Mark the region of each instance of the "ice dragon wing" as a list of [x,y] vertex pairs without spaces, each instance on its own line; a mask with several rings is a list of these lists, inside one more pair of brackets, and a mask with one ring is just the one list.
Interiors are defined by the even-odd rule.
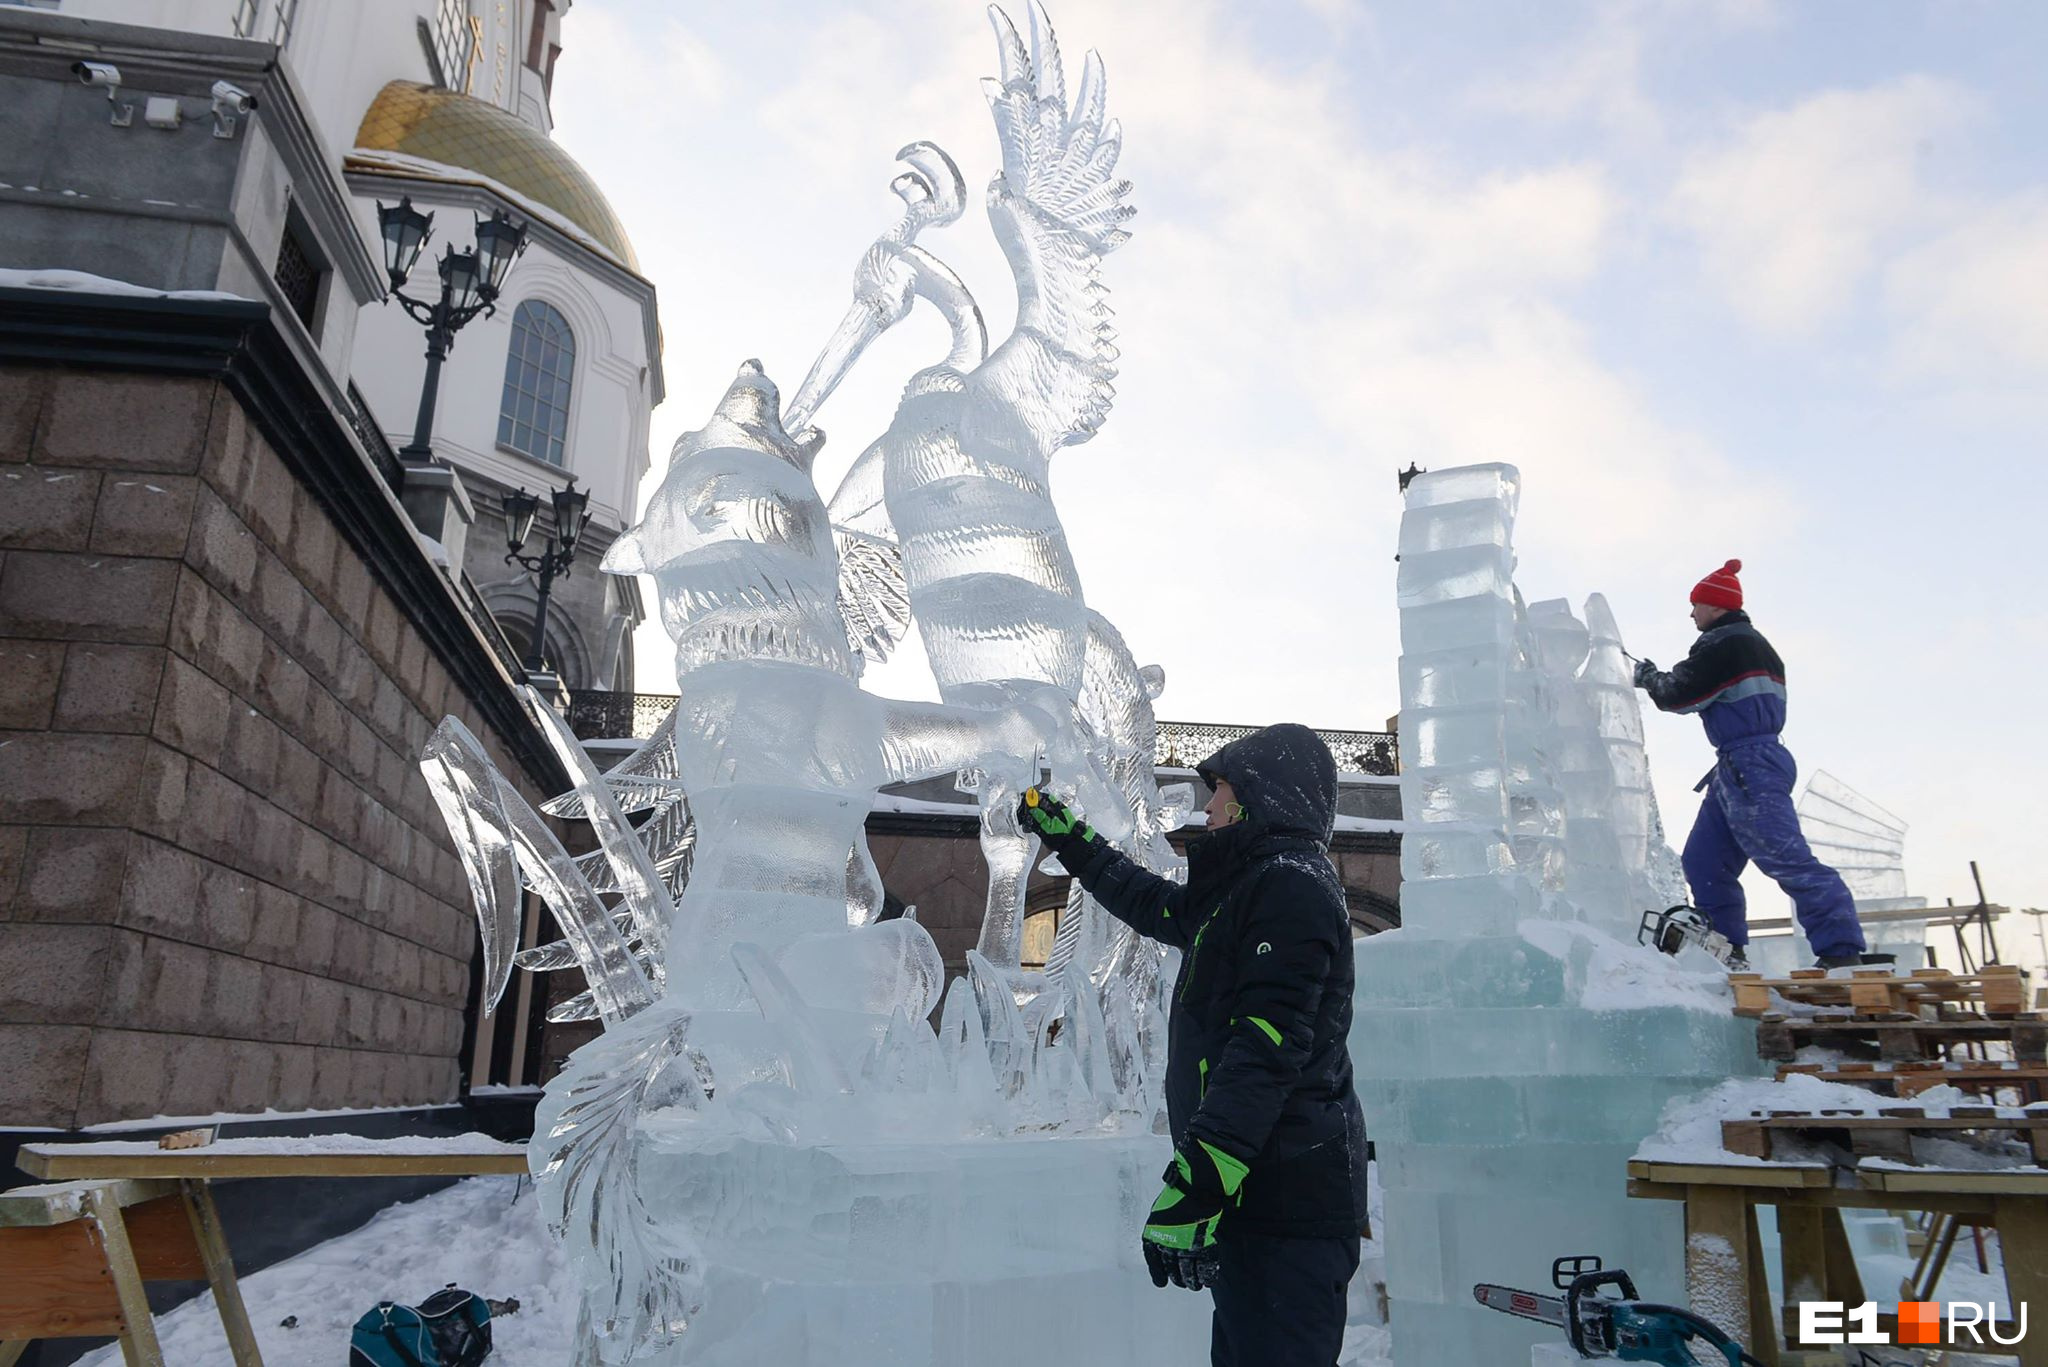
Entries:
[[879,441],[867,447],[842,480],[828,507],[838,556],[838,604],[852,647],[874,663],[885,661],[907,633],[911,618],[908,586],[895,533],[884,499],[884,443]]
[[1114,174],[1122,140],[1118,122],[1106,115],[1105,78],[1099,56],[1090,50],[1075,99],[1069,107],[1057,41],[1042,6],[1031,0],[1028,48],[1007,15],[992,5],[989,12],[999,45],[1001,75],[983,82],[998,134],[1003,166],[988,195],[991,222],[1019,285],[1017,328],[968,380],[1028,409],[1024,416],[1047,450],[1088,440],[1105,420],[1111,405],[1117,353],[1105,288],[1097,277],[1101,259],[1129,238],[1122,225],[1136,212],[1126,201],[1132,185]]

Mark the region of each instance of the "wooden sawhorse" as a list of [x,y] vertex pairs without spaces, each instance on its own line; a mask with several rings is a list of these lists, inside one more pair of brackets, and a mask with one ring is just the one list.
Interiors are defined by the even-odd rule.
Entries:
[[[1797,1304],[1803,1300],[1840,1301],[1852,1306],[1867,1300],[1839,1213],[1844,1209],[1927,1210],[1959,1216],[1996,1229],[2001,1242],[2007,1286],[2003,1313],[2021,1304],[2048,1305],[2048,1171],[2021,1169],[1986,1171],[1892,1168],[1832,1169],[1810,1164],[1682,1164],[1633,1160],[1629,1165],[1629,1195],[1685,1202],[1687,1291],[1693,1307],[1727,1307],[1722,1313],[1741,1322],[1723,1325],[1769,1367],[1779,1364],[1781,1330],[1789,1341],[1797,1333]],[[1756,1206],[1768,1204],[1777,1208],[1786,1301],[1782,1316],[1771,1305],[1756,1221]],[[2010,1351],[1990,1344],[1970,1351],[2017,1354],[2021,1367],[2048,1367],[2048,1333],[2032,1332]],[[1888,1287],[1876,1298],[1880,1304],[1895,1299]],[[1880,1328],[1893,1317],[1879,1315]]]
[[144,1290],[147,1280],[206,1280],[211,1287],[237,1367],[261,1367],[253,1336],[208,1185],[192,1180],[130,1179],[75,1182],[19,1188],[0,1194],[0,1367],[10,1367],[36,1338],[116,1335],[128,1367],[163,1367],[164,1359]]

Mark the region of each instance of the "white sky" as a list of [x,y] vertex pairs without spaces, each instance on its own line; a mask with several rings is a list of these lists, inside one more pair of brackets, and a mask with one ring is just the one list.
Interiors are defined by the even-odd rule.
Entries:
[[[1123,348],[1118,404],[1099,438],[1056,458],[1055,489],[1090,599],[1169,680],[1159,711],[1172,719],[1379,728],[1396,708],[1395,470],[1505,459],[1524,472],[1519,581],[1529,599],[1607,592],[1635,652],[1670,664],[1691,642],[1685,597],[1696,578],[1736,555],[1754,616],[1787,660],[1792,699],[1787,741],[1807,772],[1823,767],[1908,820],[1912,890],[1965,901],[1975,857],[1994,901],[2048,906],[2041,784],[2048,734],[2037,711],[2048,650],[2041,541],[2048,400],[2047,5],[1963,0],[1948,4],[1634,3],[1228,4],[1218,0],[1062,0],[1054,10],[1072,82],[1087,46],[1102,52],[1139,216],[1106,270]],[[967,278],[1000,340],[1014,310],[1013,286],[978,205],[996,150],[977,80],[996,66],[982,7],[967,0],[683,7],[650,0],[577,0],[554,87],[558,137],[604,185],[660,291],[669,400],[654,416],[655,477],[675,436],[702,423],[741,359],[757,356],[790,394],[846,306],[853,263],[901,209],[886,188],[902,143],[934,139],[961,163],[977,207],[922,242]],[[946,350],[938,319],[923,308],[876,346],[824,413],[823,492],[888,421],[903,380]],[[1652,717],[1649,740],[1674,841],[1682,839],[1710,753],[1693,718]],[[877,693],[934,696],[916,643],[867,681]],[[640,640],[641,688],[671,689],[666,639],[652,626]],[[1782,915],[1783,899],[1764,891],[1754,913]]]

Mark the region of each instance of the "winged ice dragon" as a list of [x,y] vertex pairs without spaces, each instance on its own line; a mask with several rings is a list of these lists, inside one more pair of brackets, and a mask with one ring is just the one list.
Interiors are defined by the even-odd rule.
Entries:
[[[1117,352],[1099,263],[1127,239],[1129,182],[1116,178],[1121,129],[1106,113],[1103,65],[1091,50],[1071,106],[1051,23],[1033,0],[1027,43],[1001,9],[989,7],[1000,55],[1000,76],[983,82],[1002,154],[986,196],[990,221],[1017,281],[1016,329],[989,353],[980,310],[957,274],[915,242],[922,230],[958,220],[966,197],[960,175],[948,154],[930,143],[911,144],[898,155],[911,169],[893,184],[909,206],[900,224],[871,247],[856,270],[854,301],[789,407],[792,428],[806,423],[872,342],[924,299],[943,315],[953,339],[947,357],[911,378],[889,429],[858,458],[830,503],[852,617],[869,624],[864,650],[883,658],[915,619],[943,699],[976,708],[1002,707],[1052,687],[1080,709],[1091,626],[1076,566],[1051,497],[1048,466],[1055,451],[1090,440],[1110,412]],[[978,950],[999,968],[1018,966],[1026,881],[1038,841],[1018,828],[1013,811],[1020,788],[1037,780],[1037,758],[991,753],[961,781],[977,791],[990,888]],[[1055,781],[1081,793],[1091,819],[1112,840],[1129,834],[1122,801],[1096,773],[1056,773]]]

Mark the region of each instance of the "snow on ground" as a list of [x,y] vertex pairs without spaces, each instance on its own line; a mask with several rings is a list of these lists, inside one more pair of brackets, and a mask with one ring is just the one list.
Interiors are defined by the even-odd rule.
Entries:
[[[514,1177],[473,1178],[421,1199],[384,1209],[366,1225],[240,1281],[264,1360],[273,1363],[341,1363],[347,1356],[350,1328],[381,1299],[416,1304],[450,1282],[492,1300],[518,1299],[519,1312],[493,1319],[494,1363],[509,1367],[559,1367],[571,1361],[577,1306],[573,1281],[559,1245],[545,1230],[531,1183]],[[233,1367],[210,1291],[157,1319],[166,1361],[182,1367]],[[81,1367],[120,1367],[119,1346],[109,1345],[81,1359]],[[292,1315],[298,1327],[280,1327]]]

